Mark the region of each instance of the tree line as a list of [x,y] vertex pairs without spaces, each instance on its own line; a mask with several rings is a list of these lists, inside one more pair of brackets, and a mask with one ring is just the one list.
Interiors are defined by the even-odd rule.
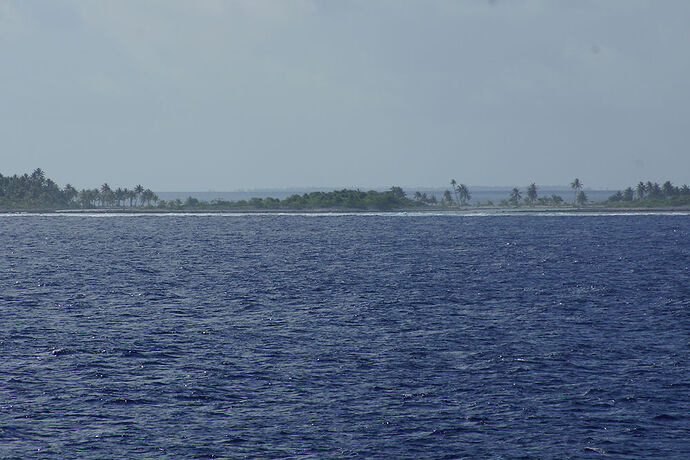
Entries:
[[333,208],[386,210],[417,207],[436,201],[420,194],[420,200],[408,198],[401,187],[394,186],[384,192],[346,189],[328,192],[313,192],[300,195],[295,194],[282,200],[270,197],[236,201],[214,200],[207,202],[189,196],[184,202],[178,199],[168,201],[162,200],[151,190],[139,185],[132,188],[113,188],[105,182],[100,188],[78,190],[68,183],[62,190],[54,181],[46,177],[43,169],[37,168],[30,174],[7,176],[0,175],[0,209],[52,209],[65,208],[70,209],[131,208],[180,209],[325,209]]
[[100,188],[90,189],[83,189],[74,197],[72,205],[76,203],[79,207],[87,209],[99,207],[102,208],[121,208],[150,207],[157,204],[160,200],[156,194],[140,185],[135,186],[133,189],[121,188],[112,189],[106,182]]
[[61,188],[51,179],[46,177],[45,173],[41,168],[37,168],[30,174],[7,176],[0,175],[0,207],[7,209],[66,208],[80,208],[139,207],[151,206],[159,202],[158,196],[150,190],[138,185],[132,189],[124,188],[113,189],[105,182],[100,188],[76,190],[70,183]]
[[292,210],[311,209],[341,209],[380,210],[403,209],[423,206],[422,201],[409,199],[401,187],[393,186],[389,190],[382,192],[372,190],[364,191],[357,189],[345,189],[327,192],[316,191],[311,193],[295,194],[283,199],[269,197],[263,198],[255,197],[248,200],[229,201],[225,200],[213,200],[209,202],[201,201],[189,196],[184,202],[178,199],[167,203],[163,202],[158,206],[173,209],[207,209],[212,210],[235,209],[288,209]]
[[[560,206],[565,204],[564,200],[560,195],[551,194],[550,196],[538,197],[538,188],[535,183],[531,183],[526,189],[524,195],[520,189],[516,187],[512,189],[507,198],[503,199],[499,202],[499,206],[507,207],[508,206],[518,207],[522,205],[531,206]],[[440,204],[447,206],[469,206],[472,194],[467,186],[452,179],[450,182],[451,190],[444,190]],[[586,204],[588,200],[586,193],[582,190],[583,186],[581,181],[576,177],[571,184],[571,188],[576,192],[573,200],[573,204],[582,205]],[[485,206],[496,206],[492,201],[488,201]],[[419,192],[415,192],[416,199]]]
[[[337,209],[386,210],[425,207],[465,207],[471,204],[472,194],[468,186],[452,179],[450,183],[451,189],[444,191],[440,200],[434,195],[416,191],[410,199],[401,187],[395,186],[386,191],[347,189],[325,192],[295,194],[283,199],[269,197],[235,201],[222,200],[202,201],[190,196],[184,201],[177,199],[168,201],[162,200],[151,190],[140,185],[130,188],[112,188],[105,182],[100,188],[76,190],[70,183],[61,188],[46,176],[42,169],[37,168],[30,174],[7,176],[0,175],[0,209],[65,209],[135,208],[220,210],[225,209]],[[690,206],[690,188],[686,185],[678,187],[667,181],[662,184],[640,181],[635,188],[629,187],[610,196],[605,204],[612,206]],[[537,185],[533,182],[522,191],[516,187],[498,205],[503,207],[536,206],[565,206],[567,202],[559,195],[540,196]],[[580,179],[575,178],[570,185],[573,191],[572,204],[582,206],[589,202]],[[494,202],[488,201],[484,206],[495,206]]]
[[660,185],[656,182],[646,181],[641,181],[635,186],[628,187],[622,191],[619,190],[608,198],[607,203],[615,205],[649,206],[668,205],[672,206],[677,205],[690,205],[690,187],[684,183],[682,186],[674,186],[669,180]]

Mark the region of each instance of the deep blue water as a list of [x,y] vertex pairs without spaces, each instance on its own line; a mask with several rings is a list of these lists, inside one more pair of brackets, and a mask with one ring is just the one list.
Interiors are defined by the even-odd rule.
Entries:
[[690,458],[690,216],[271,216],[0,216],[0,457],[110,457],[481,458]]

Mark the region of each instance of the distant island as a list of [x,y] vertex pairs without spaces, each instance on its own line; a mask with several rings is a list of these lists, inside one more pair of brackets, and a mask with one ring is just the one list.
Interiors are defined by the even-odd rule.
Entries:
[[168,201],[162,200],[151,190],[140,185],[129,188],[112,188],[105,182],[100,188],[78,190],[68,183],[62,189],[52,180],[47,177],[42,169],[37,168],[30,174],[7,176],[0,175],[0,210],[14,211],[97,210],[120,211],[215,211],[308,210],[363,210],[382,211],[405,210],[452,210],[476,208],[486,208],[583,209],[690,208],[690,189],[687,185],[675,186],[668,180],[662,184],[640,181],[637,185],[615,193],[604,201],[590,203],[579,178],[574,179],[570,186],[573,191],[571,202],[558,195],[539,196],[538,186],[533,182],[523,190],[514,187],[506,198],[497,202],[471,203],[472,195],[468,186],[459,183],[454,179],[450,181],[450,189],[445,190],[440,198],[417,191],[410,198],[400,186],[394,186],[386,191],[347,189],[325,192],[317,191],[301,194],[294,194],[281,200],[269,197],[235,201],[221,200],[201,201],[190,196],[184,201],[177,199]]

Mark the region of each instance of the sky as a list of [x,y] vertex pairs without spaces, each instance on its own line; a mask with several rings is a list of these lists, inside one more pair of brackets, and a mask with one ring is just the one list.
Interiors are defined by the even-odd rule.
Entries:
[[291,187],[446,187],[451,179],[474,186],[568,185],[576,176],[589,188],[623,188],[643,180],[690,183],[690,2],[686,0],[322,0],[108,0],[0,0],[0,174],[23,174],[39,167],[61,186],[69,182],[77,188],[142,184],[156,191],[215,191]]

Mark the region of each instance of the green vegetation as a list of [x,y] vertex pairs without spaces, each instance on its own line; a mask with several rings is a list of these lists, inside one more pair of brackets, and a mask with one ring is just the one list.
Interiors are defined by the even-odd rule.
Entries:
[[[574,190],[575,194],[574,202],[575,204],[578,200],[579,195],[580,197],[580,193],[582,190],[583,186],[581,182],[578,178],[577,179],[576,177],[570,185],[573,190]],[[585,198],[585,203],[586,201],[586,196],[580,198]]]
[[40,168],[33,171],[31,175],[27,175],[6,177],[0,174],[0,208],[10,209],[17,208],[36,208],[43,207],[52,208],[69,206],[74,200],[77,195],[77,191],[69,184],[64,187],[64,189],[60,189],[56,183],[45,177],[45,174]]
[[536,201],[538,196],[537,189],[535,183],[531,183],[527,188],[526,195],[526,200],[529,205],[533,205]]
[[516,187],[512,189],[508,198],[501,200],[500,205],[518,207],[522,205],[531,206],[554,207],[560,207],[565,203],[561,196],[553,194],[551,196],[539,197],[538,194],[538,188],[535,183],[531,183],[526,189],[524,199],[522,192]]
[[[169,207],[184,209],[187,208],[217,210],[228,209],[265,209],[269,210],[284,209],[294,210],[313,209],[342,209],[365,210],[387,210],[422,207],[435,202],[435,198],[430,198],[424,194],[415,195],[415,199],[409,199],[401,188],[393,186],[390,190],[383,192],[346,189],[328,192],[313,192],[300,195],[294,194],[282,200],[270,197],[236,201],[214,200],[210,202],[203,202],[190,197],[185,203],[180,203]],[[166,207],[163,203],[160,207]]]
[[158,201],[158,197],[150,190],[139,185],[133,190],[118,188],[114,190],[106,183],[98,189],[85,189],[78,191],[69,183],[61,190],[56,183],[45,176],[44,170],[37,168],[30,174],[7,176],[0,175],[0,209],[37,209],[82,208],[89,209],[96,208],[133,207],[150,206]]
[[[0,174],[0,209],[12,210],[91,209],[113,209],[117,210],[136,209],[221,211],[226,210],[325,210],[332,209],[355,210],[389,210],[419,208],[456,208],[469,206],[472,195],[466,184],[460,184],[454,179],[449,182],[453,190],[445,190],[440,200],[426,193],[415,192],[412,198],[408,197],[401,187],[395,186],[386,191],[364,191],[357,189],[344,189],[335,191],[295,194],[283,199],[269,197],[235,201],[220,200],[202,201],[190,196],[184,201],[177,199],[169,201],[160,200],[154,192],[139,185],[132,188],[113,188],[107,183],[96,189],[83,189],[79,191],[69,184],[62,189],[39,168],[28,175],[6,177]],[[642,207],[690,207],[690,186],[675,187],[669,180],[662,184],[641,181],[634,187],[629,187],[610,196],[606,202],[590,204],[579,179],[575,178],[570,185],[574,192],[573,206]],[[507,198],[500,201],[499,206],[526,206],[559,207],[567,205],[561,196],[555,195],[540,197],[535,182],[525,188],[525,196],[516,186]],[[475,203],[476,206],[494,207],[494,203],[489,201],[485,204]]]
[[420,203],[431,205],[437,205],[438,203],[437,199],[435,195],[428,196],[427,193],[421,193],[419,191],[415,192],[413,196],[415,201],[422,202]]
[[518,206],[522,195],[519,189],[517,188],[513,188],[511,192],[509,200],[510,204],[514,206]]
[[151,207],[153,203],[157,203],[159,200],[157,195],[149,189],[144,189],[139,185],[133,190],[118,188],[114,190],[105,182],[99,189],[82,189],[76,197],[76,199],[69,202],[70,208],[80,208],[87,209],[100,208]]
[[[455,203],[459,206],[467,206],[472,196],[470,192],[468,187],[464,184],[458,184],[456,180],[452,179],[450,183],[454,193],[455,197]],[[450,199],[448,204],[452,204]]]
[[123,209],[130,208],[182,210],[187,209],[209,210],[300,209],[336,209],[387,210],[420,207],[437,204],[436,198],[418,192],[413,199],[408,198],[402,188],[394,186],[386,192],[353,190],[347,189],[329,192],[316,192],[300,195],[296,194],[282,200],[270,197],[236,201],[215,200],[208,202],[189,197],[183,202],[178,199],[167,202],[161,199],[153,192],[139,184],[132,189],[124,188],[113,188],[105,182],[99,189],[85,189],[78,191],[68,183],[62,190],[39,168],[29,175],[5,177],[0,174],[0,209]]
[[641,181],[634,188],[629,187],[622,191],[618,191],[609,197],[606,203],[607,206],[618,207],[681,207],[690,206],[690,187],[687,185],[675,186],[669,181],[664,182],[661,186],[658,183],[649,181],[645,182]]

